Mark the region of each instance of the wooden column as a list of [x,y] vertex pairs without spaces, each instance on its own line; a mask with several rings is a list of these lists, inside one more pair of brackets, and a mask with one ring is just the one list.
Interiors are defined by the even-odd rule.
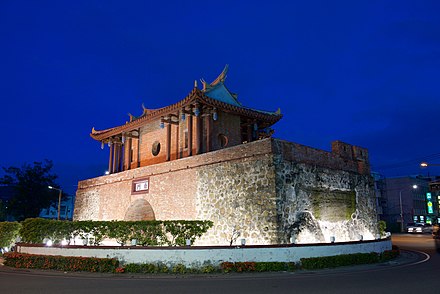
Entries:
[[125,147],[126,147],[125,143],[121,143],[120,146],[120,150],[119,167],[119,171],[124,171],[125,152]]
[[195,116],[195,153],[196,155],[201,153],[201,122],[202,120],[200,114],[197,116]]
[[188,115],[187,119],[188,121],[188,156],[191,156],[192,154],[192,134],[193,134],[192,130],[193,124],[192,119],[193,119],[192,115]]
[[118,172],[124,171],[123,170],[122,166],[123,156],[123,152],[124,148],[122,147],[124,147],[122,143],[120,143],[119,146],[118,158],[117,167]]
[[141,138],[140,129],[138,129],[138,133],[137,148],[137,167],[140,167],[141,162],[140,155],[140,146]]
[[132,149],[132,138],[128,138],[128,155],[127,166],[127,170],[131,169],[131,163],[133,159],[132,156],[133,158]]
[[248,122],[247,131],[247,142],[249,142],[247,143],[252,142],[253,126],[251,122]]
[[211,117],[210,115],[205,117],[206,135],[206,152],[210,152],[211,150]]
[[108,171],[110,174],[113,173],[113,158],[114,148],[114,144],[111,144],[109,147],[109,160]]
[[116,163],[115,165],[117,151],[117,147],[116,143],[112,143],[113,149],[113,153],[112,166],[111,173],[115,173],[115,169]]
[[171,145],[171,123],[167,123],[166,128],[166,133],[167,131],[166,138],[166,161],[170,161]]
[[180,128],[180,124],[179,122],[177,123],[176,134],[175,142],[176,146],[176,159],[179,159],[179,134]]
[[116,143],[114,143],[114,150],[113,167],[113,172],[117,172],[119,171],[118,169],[120,153],[120,145]]

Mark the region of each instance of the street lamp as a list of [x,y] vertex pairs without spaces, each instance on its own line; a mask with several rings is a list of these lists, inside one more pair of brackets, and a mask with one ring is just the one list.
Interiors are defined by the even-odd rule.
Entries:
[[[401,232],[404,232],[404,221],[403,214],[402,197],[402,191],[404,191],[405,190],[400,190],[399,193],[399,197],[400,211],[401,227]],[[413,185],[412,187],[413,189],[417,189],[418,187],[417,185]]]
[[52,186],[48,186],[48,188],[53,190],[57,190],[59,191],[58,206],[57,220],[60,220],[60,208],[61,204],[62,190],[54,187]]
[[421,162],[423,163],[420,163],[420,166],[424,168],[424,167],[433,166],[440,166],[440,164],[434,164],[425,162]]

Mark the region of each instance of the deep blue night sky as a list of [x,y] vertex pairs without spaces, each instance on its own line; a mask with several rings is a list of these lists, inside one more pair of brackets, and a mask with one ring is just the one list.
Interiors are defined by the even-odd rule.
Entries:
[[203,78],[210,83],[229,64],[227,85],[245,106],[274,112],[279,106],[285,117],[275,125],[275,137],[330,151],[330,141],[339,140],[368,148],[373,169],[387,176],[440,174],[440,168],[436,167],[421,170],[417,164],[423,160],[440,164],[440,82],[440,1],[134,1],[37,1],[1,0],[0,5],[0,88],[1,106],[0,124],[2,131],[0,166],[18,166],[47,158],[53,160],[63,189],[73,194],[78,180],[104,174],[108,161],[108,147],[101,151],[100,144],[88,137],[92,128],[103,129],[126,123],[129,113],[140,115],[143,102],[147,108],[157,108],[177,102],[190,92],[196,79]]

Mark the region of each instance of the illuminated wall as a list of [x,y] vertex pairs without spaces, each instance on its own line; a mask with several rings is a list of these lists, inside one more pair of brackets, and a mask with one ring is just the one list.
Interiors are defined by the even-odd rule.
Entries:
[[[330,242],[333,236],[337,242],[364,239],[373,239],[377,233],[375,198],[368,163],[368,153],[364,149],[339,142],[334,143],[332,153],[276,139],[265,139],[182,159],[139,168],[80,182],[76,200],[75,220],[111,220],[122,219],[136,215],[162,220],[173,219],[197,219],[214,221],[214,227],[197,243],[207,245],[226,245],[246,239],[246,244],[279,244],[292,242],[307,243]],[[148,191],[133,192],[133,183],[147,178],[149,182]],[[136,209],[136,203],[142,203],[150,210],[144,214]]]

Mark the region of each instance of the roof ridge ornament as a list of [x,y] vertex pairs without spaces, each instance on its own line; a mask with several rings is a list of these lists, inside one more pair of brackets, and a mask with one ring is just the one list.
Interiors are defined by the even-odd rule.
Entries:
[[210,89],[212,88],[204,79],[200,79],[201,82],[203,86],[202,91],[205,92]]
[[226,79],[229,66],[230,65],[226,64],[223,70],[220,74],[210,85],[210,86],[214,86],[220,83],[224,83]]
[[227,73],[230,65],[226,64],[223,70],[215,80],[209,84],[203,79],[200,79],[201,82],[203,86],[202,91],[205,92],[209,90],[215,86],[221,83],[222,84],[224,83],[227,77]]
[[130,120],[129,119],[130,122],[138,118],[130,113],[128,113],[129,118]]

